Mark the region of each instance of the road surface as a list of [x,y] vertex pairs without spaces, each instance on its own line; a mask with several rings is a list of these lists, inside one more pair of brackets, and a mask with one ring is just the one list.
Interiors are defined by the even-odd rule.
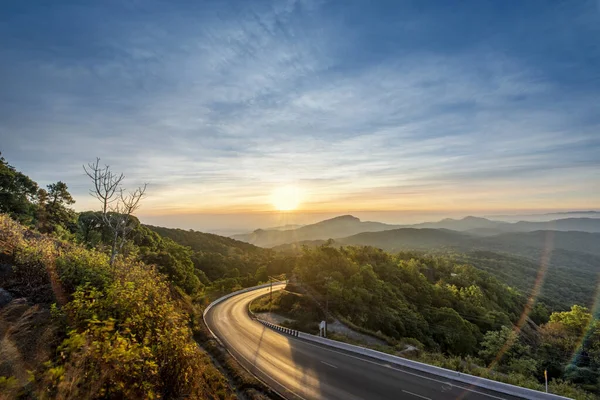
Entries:
[[[455,382],[418,371],[392,365],[367,357],[332,349],[273,331],[248,316],[248,305],[254,299],[267,293],[269,289],[264,288],[234,296],[212,307],[205,316],[206,323],[212,331],[240,363],[276,391],[288,399],[329,399],[333,400],[384,399],[434,400],[439,399],[486,399],[517,399],[515,397]],[[272,290],[281,290],[285,285],[274,285]]]

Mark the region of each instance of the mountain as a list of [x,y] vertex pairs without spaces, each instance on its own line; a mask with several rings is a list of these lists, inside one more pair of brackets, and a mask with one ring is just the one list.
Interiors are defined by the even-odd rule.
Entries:
[[468,233],[449,230],[424,228],[420,229],[410,228],[402,228],[380,232],[367,232],[336,239],[334,243],[346,245],[367,245],[381,248],[386,251],[419,250],[436,250],[442,248],[451,248],[462,251],[481,250],[489,250],[521,255],[539,260],[543,252],[547,252],[551,258],[559,250],[581,255],[587,255],[600,256],[600,233],[593,233],[573,231],[551,231],[515,232],[486,237],[478,237]]
[[346,245],[367,245],[380,248],[391,251],[414,250],[414,249],[421,250],[437,249],[451,247],[462,247],[467,245],[474,238],[470,235],[446,229],[438,229],[424,228],[420,229],[412,228],[402,228],[383,232],[366,232],[344,238],[336,239],[335,242]]
[[590,210],[586,211],[570,211],[560,212],[548,213],[544,215],[578,215],[582,214],[587,215],[596,215],[600,217],[600,211]]
[[445,229],[468,232],[477,235],[486,236],[498,234],[506,232],[526,232],[542,230],[567,231],[600,232],[600,218],[578,217],[573,217],[560,219],[556,219],[549,221],[525,221],[523,220],[516,222],[493,221],[485,218],[469,216],[462,219],[452,219],[448,218],[437,222],[430,222],[411,225],[405,227],[422,228]]
[[498,221],[515,222],[524,220],[527,221],[547,221],[566,218],[582,217],[591,218],[600,218],[600,211],[588,210],[584,210],[580,211],[568,211],[548,213],[534,214],[491,215],[484,217],[486,218]]
[[280,231],[297,229],[302,227],[305,225],[293,224],[287,224],[287,225],[272,227],[267,228],[264,230],[275,230]]
[[545,230],[568,231],[596,232],[600,232],[600,218],[563,218],[565,219],[560,219],[542,222],[520,221],[513,224],[508,224],[513,226],[515,231],[526,231]]
[[437,222],[429,222],[411,225],[410,227],[415,228],[448,229],[458,231],[489,230],[501,231],[509,225],[509,223],[497,221],[492,221],[488,219],[479,217],[467,216],[467,217],[460,219],[447,218]]
[[296,229],[280,230],[268,230],[260,229],[256,230],[252,233],[232,236],[233,239],[239,240],[263,247],[271,247],[282,244],[297,242],[305,240],[319,240],[342,237],[364,232],[372,232],[396,229],[400,225],[389,225],[384,223],[376,222],[363,221],[351,215],[344,215],[313,224],[304,226]]
[[585,253],[600,256],[600,233],[596,233],[573,231],[562,231],[541,230],[530,232],[522,232],[504,233],[499,235],[478,239],[474,242],[477,246],[495,250],[513,253],[526,254],[531,248],[547,251],[551,257],[554,250],[562,250],[579,253]]
[[600,232],[600,218],[568,218],[542,222],[521,221],[514,223],[490,220],[485,218],[469,216],[461,219],[453,219],[449,218],[436,222],[429,222],[410,225],[394,225],[377,222],[363,221],[350,215],[341,216],[293,229],[258,229],[251,233],[235,235],[231,238],[263,247],[271,247],[291,243],[342,238],[365,232],[378,232],[409,228],[414,229],[443,229],[467,233],[475,236],[486,237],[495,236],[503,233],[526,232],[542,230],[595,232]]

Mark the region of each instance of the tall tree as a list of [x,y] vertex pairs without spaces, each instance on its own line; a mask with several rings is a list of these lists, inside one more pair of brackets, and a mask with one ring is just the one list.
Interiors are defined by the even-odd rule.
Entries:
[[38,192],[38,185],[26,175],[18,171],[12,166],[7,163],[0,153],[0,212],[9,214],[13,218],[27,224],[31,223],[35,214],[36,207],[34,203]]
[[55,231],[57,226],[73,230],[75,221],[75,213],[69,206],[76,203],[69,192],[66,184],[62,180],[47,186],[48,191],[41,189],[38,192],[38,229],[44,232],[50,232]]
[[517,332],[506,326],[502,326],[500,330],[496,331],[487,331],[480,344],[479,356],[489,365],[494,366],[499,363],[504,368],[516,360],[525,359],[531,352],[531,348],[523,343]]
[[46,231],[46,229],[49,225],[47,209],[45,206],[48,202],[48,193],[44,188],[39,188],[37,195],[37,202],[38,206],[37,207],[35,216],[36,222],[36,228],[42,232]]

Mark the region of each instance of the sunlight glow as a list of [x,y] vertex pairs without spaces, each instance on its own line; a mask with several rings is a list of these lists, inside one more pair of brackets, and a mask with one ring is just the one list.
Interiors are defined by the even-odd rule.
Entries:
[[278,188],[273,191],[271,195],[271,202],[276,209],[280,211],[291,211],[297,209],[301,201],[301,194],[299,188],[291,185]]

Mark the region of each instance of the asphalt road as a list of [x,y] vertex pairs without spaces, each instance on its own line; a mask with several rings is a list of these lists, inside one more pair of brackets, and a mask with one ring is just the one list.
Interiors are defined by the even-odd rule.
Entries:
[[[365,399],[371,400],[382,399],[469,399],[515,399],[517,398],[451,381],[414,370],[391,365],[378,360],[329,348],[276,332],[251,319],[248,314],[248,305],[255,298],[267,293],[270,289],[260,289],[235,296],[211,308],[206,315],[206,324],[240,363],[272,388],[288,399],[337,399],[342,400]],[[274,285],[274,290],[281,290],[285,285]]]

